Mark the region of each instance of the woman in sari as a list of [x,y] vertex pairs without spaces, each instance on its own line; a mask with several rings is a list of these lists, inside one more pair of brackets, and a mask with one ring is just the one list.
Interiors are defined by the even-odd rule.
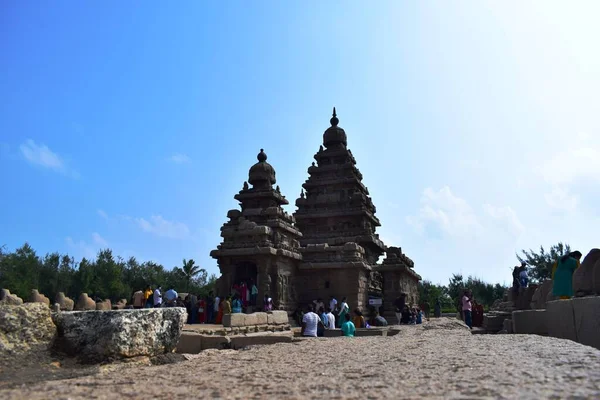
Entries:
[[573,285],[572,280],[573,274],[580,264],[579,263],[582,255],[578,250],[562,256],[557,263],[553,273],[553,295],[561,299],[570,299],[573,295]]
[[225,301],[225,300],[219,302],[218,310],[215,322],[216,324],[220,324],[222,323],[223,311],[223,305]]
[[345,297],[343,297],[342,300],[339,313],[338,314],[337,322],[339,328],[346,320],[346,315],[347,315],[349,311],[349,307],[346,301],[348,299]]

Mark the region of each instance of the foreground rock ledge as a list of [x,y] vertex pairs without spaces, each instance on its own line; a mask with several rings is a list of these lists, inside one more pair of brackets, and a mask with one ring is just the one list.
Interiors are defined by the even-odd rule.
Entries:
[[55,343],[58,349],[70,355],[79,357],[82,362],[95,362],[140,356],[155,356],[173,351],[178,343],[184,323],[187,318],[187,311],[183,308],[158,308],[156,309],[124,310],[59,312],[52,317],[57,327],[57,339]]

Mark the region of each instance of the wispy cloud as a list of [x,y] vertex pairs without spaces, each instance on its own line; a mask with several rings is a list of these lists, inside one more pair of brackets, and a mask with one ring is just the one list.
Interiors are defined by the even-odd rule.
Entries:
[[546,202],[548,206],[555,210],[570,212],[574,211],[577,207],[579,203],[579,197],[571,194],[568,189],[563,188],[555,186],[552,191],[544,195]]
[[481,229],[481,225],[471,206],[463,199],[453,194],[450,187],[446,186],[438,191],[428,188],[424,190],[421,199],[421,207],[417,215],[406,217],[407,222],[415,228],[418,233],[423,234],[427,226],[433,226],[437,228],[446,235],[453,236],[468,236],[477,234]]
[[509,206],[504,206],[500,207],[489,204],[485,204],[483,207],[485,213],[494,220],[500,223],[505,225],[512,234],[517,235],[521,234],[525,230],[524,226],[518,217],[515,211]]
[[79,174],[76,171],[69,169],[63,159],[57,154],[51,150],[44,144],[37,144],[33,139],[28,139],[26,142],[20,145],[20,151],[25,160],[31,164],[43,167],[75,178],[79,178]]
[[190,230],[186,224],[176,221],[170,221],[165,219],[159,215],[153,215],[148,220],[144,218],[135,218],[134,221],[142,230],[160,237],[164,237],[174,239],[187,239],[190,235]]
[[178,164],[184,164],[191,163],[191,161],[190,157],[184,154],[178,153],[176,153],[168,158],[168,161]]
[[110,219],[109,218],[108,214],[103,210],[102,209],[98,209],[97,212],[98,215],[102,218],[106,220]]
[[109,243],[102,236],[96,232],[92,233],[92,239],[91,243],[84,240],[75,241],[71,237],[67,237],[65,240],[69,248],[74,252],[76,257],[84,257],[88,259],[95,259],[97,255],[99,250],[109,247]]

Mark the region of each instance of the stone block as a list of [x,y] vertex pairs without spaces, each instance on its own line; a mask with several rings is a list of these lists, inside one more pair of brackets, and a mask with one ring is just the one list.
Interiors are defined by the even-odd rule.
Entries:
[[0,292],[0,304],[9,305],[19,305],[23,304],[23,300],[19,297],[17,295],[13,294],[7,289],[2,289]]
[[286,311],[278,310],[274,311],[272,311],[273,324],[279,325],[282,324],[289,324],[289,319],[288,315]]
[[258,320],[256,314],[252,313],[254,314],[245,314],[244,319],[244,325],[247,326],[255,326],[259,323],[257,323]]
[[397,328],[389,328],[387,334],[387,336],[394,336],[400,333],[401,329]]
[[[525,310],[513,311],[512,316],[512,331],[517,334],[530,334],[547,335],[548,333],[546,310],[542,309],[543,310]],[[509,333],[511,332],[507,329],[505,329]]]
[[229,336],[210,336],[202,335],[201,342],[201,350],[212,349],[226,349],[230,348],[231,340]]
[[551,280],[547,280],[537,287],[537,288],[531,299],[531,309],[545,309],[548,296],[549,293],[551,293],[553,285]]
[[355,337],[361,337],[380,336],[387,336],[387,330],[385,329],[360,328],[359,328],[355,330]]
[[83,311],[96,310],[96,304],[94,300],[89,298],[87,293],[82,293],[79,297],[79,298],[75,306],[75,310],[78,311]]
[[546,304],[546,316],[548,332],[548,335],[552,337],[567,339],[577,341],[577,336],[575,326],[573,302],[570,298],[567,300],[557,300],[551,301]]
[[55,344],[57,348],[70,355],[78,356],[82,362],[99,362],[107,360],[140,356],[155,356],[173,351],[178,343],[187,314],[185,308],[174,307],[172,308],[161,308],[130,310],[85,311],[64,312],[53,314],[53,320],[56,325],[58,334]]
[[326,329],[324,332],[324,337],[337,337],[342,336],[342,332],[341,329]]
[[32,288],[30,297],[29,302],[37,302],[42,303],[48,306],[50,305],[50,302],[48,298],[44,295],[39,293],[37,289],[33,289]]
[[36,302],[17,305],[6,304],[4,301],[0,303],[0,355],[9,354],[18,354],[33,351],[44,351],[48,349],[56,335],[57,329],[52,320],[50,308],[44,304]]
[[97,302],[96,305],[96,310],[106,311],[112,309],[112,305],[110,299],[109,301],[108,299],[101,302]]
[[503,331],[507,333],[507,334],[511,334],[514,333],[513,330],[513,321],[510,319],[505,319],[503,323]]
[[576,298],[572,300],[574,312],[575,327],[578,341],[579,343],[600,349],[600,296],[595,296],[591,297]]
[[267,345],[277,343],[288,343],[292,342],[293,338],[291,334],[286,335],[278,334],[266,334],[265,333],[252,335],[238,336],[231,337],[231,349],[239,349],[250,346],[255,345]]
[[268,320],[267,313],[265,312],[257,312],[255,313],[257,321],[256,324],[257,325],[264,325],[268,324]]
[[223,317],[222,322],[224,327],[240,327],[245,325],[245,314],[241,313],[233,313],[231,314],[224,314]]
[[55,304],[58,304],[61,311],[73,311],[74,307],[74,301],[71,299],[65,296],[64,292],[59,292],[55,297]]
[[184,331],[181,335],[178,343],[176,347],[176,353],[196,354],[202,350],[202,335],[196,332]]

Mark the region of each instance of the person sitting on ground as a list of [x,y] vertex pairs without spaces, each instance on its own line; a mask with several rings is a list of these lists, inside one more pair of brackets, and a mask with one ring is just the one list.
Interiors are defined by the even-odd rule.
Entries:
[[312,304],[309,304],[307,308],[307,313],[303,315],[302,322],[301,335],[305,337],[317,337],[317,332],[319,325],[323,325],[318,315],[314,312],[314,308]]
[[350,337],[354,337],[355,332],[356,330],[355,326],[351,320],[351,318],[350,314],[345,314],[345,318],[346,320],[341,326],[342,336]]
[[356,329],[357,328],[365,328],[366,326],[364,317],[362,313],[359,309],[355,309],[354,312],[353,323]]
[[561,299],[568,299],[573,297],[573,274],[580,264],[580,260],[582,256],[582,253],[578,251],[574,251],[561,257],[558,262],[553,274],[553,295]]
[[388,324],[387,320],[381,316],[377,310],[374,310],[370,324],[374,326],[378,326],[379,327],[383,326],[387,326]]

